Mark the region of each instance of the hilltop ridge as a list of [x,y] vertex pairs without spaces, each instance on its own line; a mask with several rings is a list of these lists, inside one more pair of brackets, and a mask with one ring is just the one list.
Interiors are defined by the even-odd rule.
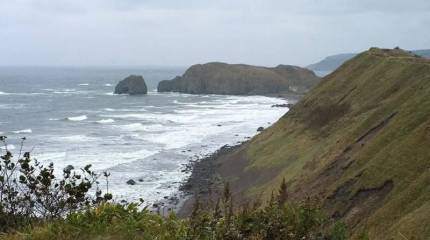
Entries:
[[[339,54],[328,56],[322,60],[316,63],[308,65],[306,68],[310,69],[316,72],[319,72],[328,73],[333,71],[343,64],[345,62],[351,59],[357,55],[356,53],[345,53],[343,54]],[[430,58],[430,49],[424,49],[422,50],[415,50],[411,51],[412,53],[425,58]]]

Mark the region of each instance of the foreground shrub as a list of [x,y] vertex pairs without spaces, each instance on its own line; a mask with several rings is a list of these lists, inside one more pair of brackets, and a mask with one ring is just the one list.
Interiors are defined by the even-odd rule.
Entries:
[[[272,194],[271,200],[264,205],[256,203],[235,208],[229,184],[225,185],[223,193],[213,206],[202,207],[197,196],[190,219],[178,219],[174,213],[164,216],[152,212],[138,204],[119,204],[108,201],[113,197],[107,193],[103,195],[97,184],[98,175],[90,170],[90,165],[78,170],[70,166],[63,170],[62,176],[58,179],[54,174],[54,167],[52,163],[46,167],[30,157],[30,153],[21,154],[15,159],[7,149],[6,137],[0,137],[0,141],[4,142],[4,150],[0,162],[0,239],[32,239],[36,240],[59,239],[69,240],[82,239],[149,239],[169,240],[173,239],[196,240],[243,240],[247,239],[262,240],[284,239],[289,240],[344,240],[347,235],[345,226],[340,223],[334,223],[323,215],[319,208],[309,199],[303,202],[293,203],[288,200],[287,184],[283,181],[276,196]],[[95,193],[90,195],[90,190],[95,186]],[[109,174],[105,173],[106,180]]]
[[162,240],[185,239],[193,240],[228,239],[272,239],[311,240],[324,239],[341,240],[346,239],[346,233],[343,224],[335,224],[333,228],[326,229],[325,221],[318,209],[309,209],[305,206],[287,206],[280,208],[276,206],[269,206],[260,209],[250,210],[232,215],[230,221],[225,217],[215,218],[209,211],[203,211],[189,219],[178,219],[174,214],[164,217],[151,212],[146,209],[140,210],[136,204],[123,205],[108,203],[104,203],[95,208],[83,212],[73,213],[63,219],[58,219],[36,226],[24,228],[20,232],[0,237],[0,239],[31,239],[35,240],[56,239],[72,240],[77,239],[158,239]]
[[[18,157],[14,158],[12,154],[8,149],[5,136],[0,136],[0,140],[3,144],[3,149],[1,149],[0,168],[0,231],[6,231],[11,228],[24,224],[28,224],[32,222],[63,217],[74,212],[79,211],[94,206],[99,202],[111,199],[111,195],[107,193],[103,196],[101,190],[96,187],[94,196],[88,193],[97,183],[98,175],[91,170],[91,165],[88,165],[81,169],[75,170],[73,166],[69,166],[64,169],[61,177],[54,176],[54,166],[52,162],[46,166],[31,157],[29,152],[26,152],[21,155],[23,145],[25,138],[22,139],[21,150]],[[106,172],[105,177],[109,176]]]
[[[227,185],[224,191],[224,195],[214,208],[207,210],[198,210],[200,205],[197,201],[190,219],[190,226],[193,230],[188,239],[262,239],[269,240],[273,239],[300,240],[311,240],[324,239],[341,240],[346,239],[347,233],[345,225],[339,222],[335,222],[325,217],[321,210],[309,199],[303,202],[297,203],[289,202],[287,198],[286,185],[284,180],[277,196],[272,196],[271,200],[262,207],[258,202],[248,205],[240,206],[239,209],[234,210],[232,199]],[[220,207],[217,206],[221,203]]]
[[84,239],[152,239],[169,240],[173,239],[196,240],[219,240],[223,239],[240,240],[250,239],[259,240],[271,240],[275,239],[296,240],[344,240],[347,236],[345,225],[338,222],[333,222],[326,218],[318,208],[314,207],[310,200],[296,204],[286,201],[282,203],[273,197],[264,207],[255,204],[251,207],[242,206],[240,210],[234,211],[230,195],[222,197],[213,208],[202,208],[200,202],[196,201],[191,217],[187,219],[179,219],[172,213],[166,217],[152,212],[145,208],[141,209],[138,204],[130,204],[124,205],[104,202],[95,207],[84,211],[71,213],[64,219],[60,218],[43,223],[36,226],[29,226],[13,234],[5,235],[2,239],[63,239],[67,240]]

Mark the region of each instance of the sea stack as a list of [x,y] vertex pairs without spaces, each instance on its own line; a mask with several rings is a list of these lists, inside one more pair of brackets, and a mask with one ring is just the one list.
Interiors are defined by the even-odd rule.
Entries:
[[134,95],[147,94],[147,87],[143,77],[141,76],[135,75],[131,75],[121,81],[116,85],[114,93],[117,94],[127,94]]

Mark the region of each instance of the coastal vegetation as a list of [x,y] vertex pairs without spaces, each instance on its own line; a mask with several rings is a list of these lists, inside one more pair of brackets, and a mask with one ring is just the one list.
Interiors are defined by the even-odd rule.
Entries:
[[[52,163],[46,167],[32,158],[28,152],[16,158],[7,149],[6,139],[3,135],[1,139],[5,144],[5,153],[1,156],[0,167],[0,239],[147,239],[298,239],[330,239],[337,240],[346,239],[346,227],[339,222],[334,224],[309,199],[303,202],[295,203],[289,201],[287,187],[285,180],[281,185],[277,194],[273,194],[269,202],[263,205],[256,201],[251,205],[235,207],[233,203],[229,184],[225,185],[224,191],[215,204],[201,204],[198,199],[194,204],[191,216],[186,219],[177,218],[173,212],[165,216],[143,207],[144,201],[138,203],[115,203],[108,192],[103,195],[98,186],[99,177],[109,178],[109,174],[104,172],[101,176],[90,170],[90,165],[76,171],[71,165],[64,169],[62,177],[58,178],[54,174],[54,167]],[[95,194],[89,192],[95,186]]]

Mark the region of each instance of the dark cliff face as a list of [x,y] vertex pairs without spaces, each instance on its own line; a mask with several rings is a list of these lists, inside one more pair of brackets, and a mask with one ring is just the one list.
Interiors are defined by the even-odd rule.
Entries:
[[305,88],[309,88],[317,83],[319,79],[312,71],[298,67],[281,65],[275,68],[258,67],[254,66],[239,64],[213,63],[202,64],[194,65],[187,70],[183,75],[170,80],[161,81],[158,86],[158,92],[179,92],[197,94],[232,94],[237,95],[268,94],[273,93],[286,92],[298,86]]
[[147,94],[147,87],[145,82],[142,76],[141,76],[132,75],[128,77],[121,81],[116,85],[114,93],[117,94],[127,94],[134,95],[143,94]]

